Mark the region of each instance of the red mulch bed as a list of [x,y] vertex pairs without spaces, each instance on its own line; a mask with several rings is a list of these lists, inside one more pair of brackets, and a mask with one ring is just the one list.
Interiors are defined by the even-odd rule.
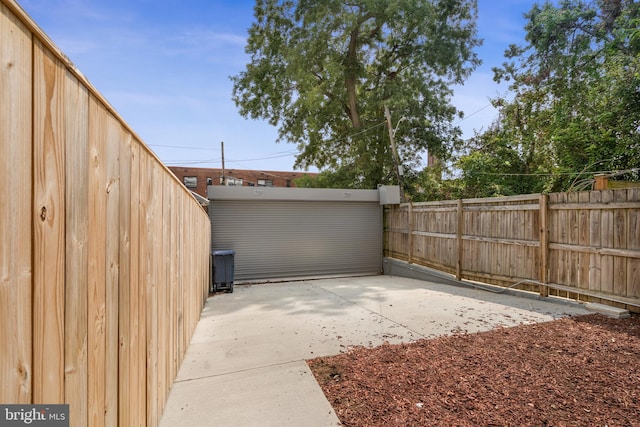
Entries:
[[598,315],[587,315],[550,322],[501,329],[470,335],[459,335],[419,341],[411,344],[392,345],[386,344],[377,348],[356,348],[344,354],[310,360],[308,364],[342,423],[346,426],[640,426],[640,318],[613,319]]

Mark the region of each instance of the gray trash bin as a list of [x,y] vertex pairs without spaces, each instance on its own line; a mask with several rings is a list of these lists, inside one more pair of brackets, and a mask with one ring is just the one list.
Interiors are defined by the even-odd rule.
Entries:
[[234,270],[234,261],[235,251],[231,250],[221,250],[213,252],[213,292],[222,291],[233,292]]

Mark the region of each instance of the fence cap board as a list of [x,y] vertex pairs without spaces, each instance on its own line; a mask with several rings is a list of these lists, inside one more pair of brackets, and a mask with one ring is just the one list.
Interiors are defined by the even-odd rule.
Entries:
[[[511,196],[494,197],[484,198],[473,198],[461,199],[463,204],[478,204],[499,203],[525,202],[528,201],[538,201],[541,195],[537,193],[535,194],[531,194]],[[420,207],[437,206],[441,207],[450,205],[454,207],[457,206],[458,198],[453,200],[433,201],[411,203],[415,207]],[[404,203],[400,206],[408,206],[410,203]]]
[[526,201],[539,200],[541,194],[538,193],[534,194],[518,195],[512,196],[508,196],[485,198],[480,198],[462,199],[463,204],[477,204],[498,203],[517,202]]

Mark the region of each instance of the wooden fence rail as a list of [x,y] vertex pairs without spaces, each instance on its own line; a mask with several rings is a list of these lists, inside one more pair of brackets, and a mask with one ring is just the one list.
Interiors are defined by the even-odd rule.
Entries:
[[480,199],[405,204],[385,207],[385,255],[449,272],[459,278],[506,286],[522,282],[521,288],[538,290],[542,295],[552,294],[607,302],[637,311],[640,306],[640,188],[626,189]]
[[13,0],[0,0],[0,220],[0,404],[35,403],[69,403],[72,426],[156,426],[208,293],[210,220],[196,201]]

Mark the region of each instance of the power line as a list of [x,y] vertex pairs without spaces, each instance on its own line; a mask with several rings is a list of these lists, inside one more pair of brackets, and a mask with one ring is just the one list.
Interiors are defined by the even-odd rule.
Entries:
[[[277,158],[285,157],[297,154],[300,152],[296,150],[290,150],[288,151],[275,153],[272,155],[267,155],[262,157],[249,159],[240,159],[226,160],[229,162],[243,162],[252,161],[267,160]],[[381,126],[385,125],[385,121],[379,123],[368,128],[362,130],[354,134],[346,136],[341,138],[336,138],[327,142],[339,142],[362,134],[370,131]],[[185,164],[199,164],[217,162],[213,160],[193,160],[195,161],[188,160],[182,161],[179,163]],[[168,161],[165,163],[173,165],[178,163],[177,161]]]
[[193,147],[185,146],[166,145],[154,144],[148,144],[149,147],[154,147],[171,148],[184,149],[193,150],[214,151],[219,151],[212,148]]
[[[290,150],[266,155],[262,157],[243,159],[227,159],[226,162],[239,163],[253,161],[267,160],[292,156],[301,153],[297,150]],[[175,166],[192,165],[212,163],[220,163],[220,160],[212,159],[206,160],[195,160],[173,161],[165,161],[166,165]],[[384,121],[362,130],[354,134],[328,141],[329,142],[340,142],[353,137],[363,134],[381,126],[385,125],[386,121]],[[162,145],[153,145],[157,147],[180,148],[198,149],[207,150],[207,149],[195,147],[185,147]]]
[[488,104],[483,107],[477,110],[466,116],[454,123],[454,125],[456,125],[467,119],[484,110],[492,106],[491,104]]
[[186,161],[165,161],[164,163],[169,166],[179,166],[194,165],[201,164],[216,163],[220,163],[220,160],[212,159],[208,159],[210,160],[190,161],[192,160]]
[[278,154],[274,153],[274,155],[269,155],[262,157],[249,159],[227,160],[229,162],[235,163],[240,162],[255,161],[272,159],[277,158],[288,157],[299,153],[297,150],[295,151],[283,152],[283,154]]
[[342,140],[346,139],[363,134],[378,127],[383,126],[386,124],[386,120],[363,130],[354,134],[344,137],[345,138],[336,139],[329,142],[339,142]]
[[[266,160],[278,158],[287,157],[297,154],[297,150],[289,150],[291,151],[273,153],[261,157],[246,159],[226,159],[226,162],[236,163],[240,162],[255,161]],[[222,161],[218,159],[207,159],[203,160],[196,160],[166,161],[165,163],[169,165],[189,165],[211,163],[219,163]]]
[[[274,174],[269,171],[261,170],[257,170],[255,171],[265,175],[275,177],[277,178],[288,179],[290,178],[290,176],[286,176]],[[299,171],[295,173],[305,174],[312,173],[314,172],[304,171]]]

